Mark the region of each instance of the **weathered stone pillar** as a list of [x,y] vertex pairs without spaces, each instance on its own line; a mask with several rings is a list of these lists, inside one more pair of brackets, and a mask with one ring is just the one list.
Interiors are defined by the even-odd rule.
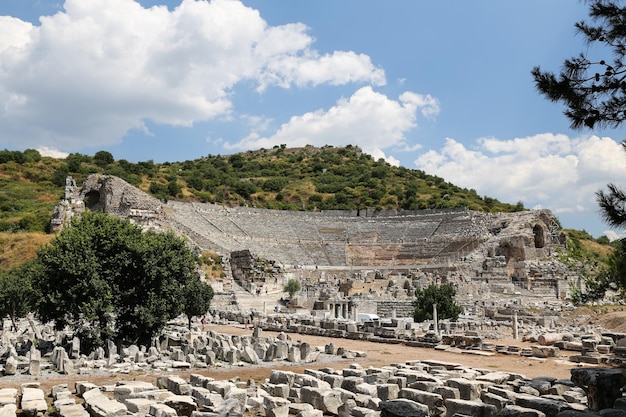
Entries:
[[518,329],[518,321],[517,312],[514,312],[513,321],[513,338],[517,340],[519,336]]
[[434,330],[436,335],[439,335],[438,323],[437,308],[436,304],[433,304],[433,312]]

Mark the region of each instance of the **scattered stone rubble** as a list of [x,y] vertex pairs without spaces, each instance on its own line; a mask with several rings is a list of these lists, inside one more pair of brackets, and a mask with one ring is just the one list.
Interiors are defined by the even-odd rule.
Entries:
[[[65,417],[107,417],[132,416],[173,417],[177,416],[202,417],[257,415],[271,417],[321,417],[325,415],[346,417],[463,416],[522,416],[549,417],[622,416],[626,411],[626,398],[622,397],[621,389],[626,383],[626,376],[620,371],[612,369],[572,369],[571,379],[557,379],[549,376],[529,378],[513,373],[469,368],[455,363],[424,360],[365,368],[356,363],[340,370],[330,368],[308,369],[301,373],[283,370],[273,370],[264,382],[216,379],[198,374],[191,374],[188,381],[176,375],[161,375],[156,377],[156,383],[136,381],[120,381],[112,385],[98,386],[87,381],[76,382],[72,391],[67,384],[54,385],[49,393],[44,393],[37,382],[24,383],[18,388],[0,388],[0,416],[15,417],[18,406],[24,416],[40,416],[47,413]],[[47,396],[52,404],[48,409]]]

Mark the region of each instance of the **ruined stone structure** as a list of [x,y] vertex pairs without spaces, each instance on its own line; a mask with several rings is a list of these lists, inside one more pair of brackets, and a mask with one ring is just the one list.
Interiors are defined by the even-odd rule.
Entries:
[[[116,177],[93,175],[79,188],[69,178],[64,200],[59,204],[52,222],[53,230],[59,230],[73,216],[87,209],[104,211],[116,216],[125,217],[144,227],[164,230],[170,228],[187,237],[201,249],[215,252],[222,256],[247,292],[266,285],[265,280],[271,280],[276,290],[291,277],[303,282],[303,295],[299,301],[302,307],[329,310],[336,316],[346,314],[350,311],[390,314],[389,305],[409,306],[415,289],[433,283],[451,283],[456,287],[459,301],[470,305],[498,300],[565,300],[570,287],[578,278],[557,260],[558,251],[564,248],[565,238],[550,210],[491,214],[466,210],[391,211],[379,212],[371,211],[293,212],[170,201],[162,203]],[[265,260],[272,265],[271,271],[260,271],[250,262],[252,258]]]

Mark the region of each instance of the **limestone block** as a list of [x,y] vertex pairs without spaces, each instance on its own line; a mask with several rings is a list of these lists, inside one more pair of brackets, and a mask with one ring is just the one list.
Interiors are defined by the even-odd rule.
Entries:
[[265,415],[268,417],[288,417],[289,413],[289,407],[290,401],[284,398],[268,396],[263,398],[263,404],[265,411]]
[[157,403],[150,406],[149,415],[156,417],[177,417],[176,411],[172,408],[164,404],[160,403]]
[[514,405],[508,405],[498,413],[498,417],[546,417],[546,414],[538,410],[521,407]]
[[264,387],[271,396],[283,398],[288,398],[290,389],[289,385],[285,384],[274,384],[268,383],[264,385]]
[[39,412],[44,413],[47,409],[47,404],[43,390],[38,388],[23,388],[21,398],[20,407],[25,415],[30,416],[36,416]]
[[475,380],[490,382],[494,384],[502,384],[511,379],[511,374],[504,372],[497,371],[499,372],[490,372],[486,374],[477,376]]
[[377,390],[377,397],[383,401],[393,400],[398,398],[398,396],[400,389],[397,384],[392,384],[389,383],[385,384],[379,384],[376,386]]
[[125,399],[134,397],[138,393],[145,391],[155,390],[158,388],[151,383],[140,381],[121,381],[113,389],[114,398],[119,401],[123,401]]
[[462,378],[452,378],[446,381],[446,385],[458,389],[460,394],[460,399],[468,401],[480,399],[480,393],[482,389],[483,385],[488,384],[485,382],[477,381],[473,380],[469,380]]
[[244,389],[235,387],[228,392],[224,397],[224,401],[236,400],[240,407],[239,412],[244,412],[246,407],[247,399],[247,391]]
[[361,407],[357,406],[352,409],[350,415],[356,417],[379,417],[381,414],[381,412],[376,410],[370,409],[365,407]]
[[340,395],[341,395],[337,390],[308,387],[302,387],[301,392],[301,401],[310,404],[315,408],[320,410],[325,413],[338,414],[338,410],[343,402]]
[[552,346],[542,346],[535,345],[531,346],[532,352],[532,356],[540,358],[549,358],[558,357],[560,353],[559,348]]
[[344,378],[342,382],[341,388],[345,389],[351,392],[356,393],[357,391],[356,389],[357,385],[364,383],[363,379],[362,377],[354,376],[349,376]]
[[289,362],[293,362],[297,363],[301,361],[301,353],[300,349],[296,346],[290,346],[288,349],[288,355],[287,359]]
[[62,398],[58,399],[53,402],[53,405],[56,410],[58,410],[63,406],[76,404],[76,402],[73,398],[69,397],[65,398]]
[[213,410],[224,402],[222,395],[212,392],[208,389],[200,387],[193,387],[191,394],[195,401],[197,405],[197,407],[203,410]]
[[489,392],[483,391],[481,395],[481,400],[486,404],[490,404],[495,406],[497,411],[498,412],[508,405],[513,404],[513,402],[508,399]]
[[442,396],[438,394],[433,393],[410,388],[404,388],[399,391],[398,396],[400,398],[408,399],[428,406],[429,410],[432,412],[440,408],[444,405],[444,400]]
[[356,390],[354,391],[358,394],[362,394],[366,395],[370,397],[376,397],[377,395],[377,387],[376,385],[363,382],[363,383],[356,385]]
[[0,406],[3,406],[9,404],[16,404],[18,390],[14,388],[4,388],[0,389]]
[[261,362],[261,361],[255,350],[250,346],[246,346],[240,351],[241,355],[241,360],[245,362],[253,364],[257,364]]
[[327,382],[312,375],[302,374],[296,374],[294,377],[294,384],[302,386],[310,386],[320,388],[324,388],[328,389],[331,388],[330,384]]
[[155,400],[144,398],[127,398],[122,401],[127,408],[129,412],[137,414],[148,415],[150,408],[153,404],[157,404]]
[[191,395],[174,395],[167,397],[163,403],[175,410],[178,416],[191,416],[192,412],[196,410],[196,405],[195,401]]
[[298,417],[323,417],[323,413],[321,410],[313,409],[311,410],[305,410],[300,412],[295,416]]
[[550,381],[543,378],[534,378],[526,382],[528,386],[532,387],[538,391],[540,395],[544,395],[549,394],[552,384]]
[[343,380],[343,376],[339,375],[328,374],[324,374],[322,378],[323,381],[329,384],[331,388],[337,388],[341,387]]
[[571,375],[571,379],[574,384],[585,389],[587,393],[588,403],[589,408],[595,411],[612,407],[616,399],[621,397],[621,388],[626,384],[626,377],[619,369],[604,368],[590,369],[582,368],[570,369]]
[[227,381],[219,381],[211,381],[207,383],[207,388],[211,391],[219,393],[224,398],[230,390],[236,388],[235,384],[231,382]]
[[272,370],[270,374],[269,382],[273,384],[279,384],[283,383],[292,386],[294,382],[296,374],[290,371],[276,370]]
[[87,411],[82,405],[78,404],[69,404],[67,405],[62,405],[58,408],[57,408],[59,416],[64,417],[89,417],[89,413]]
[[78,381],[76,382],[75,383],[75,391],[79,396],[83,396],[84,393],[93,389],[98,389],[98,386],[92,383],[84,381]]
[[118,401],[109,399],[104,395],[101,392],[100,395],[89,395],[85,400],[86,407],[92,417],[114,417],[126,415],[128,411],[126,406]]
[[496,407],[492,405],[483,403],[479,401],[449,399],[445,401],[446,413],[446,417],[451,417],[455,415],[467,415],[474,416],[495,417],[496,413]]
[[429,411],[428,406],[406,399],[394,399],[396,400],[385,401],[380,404],[381,417],[425,417],[429,416]]
[[515,405],[526,408],[538,410],[544,413],[548,416],[555,415],[564,410],[572,409],[572,406],[566,402],[542,398],[529,395],[519,394],[515,401]]
[[177,376],[167,376],[165,379],[165,384],[164,388],[170,391],[176,395],[186,395],[190,394],[192,389],[191,385],[181,378]]
[[11,356],[7,358],[4,369],[4,374],[7,375],[15,375],[17,372],[18,364],[18,360]]

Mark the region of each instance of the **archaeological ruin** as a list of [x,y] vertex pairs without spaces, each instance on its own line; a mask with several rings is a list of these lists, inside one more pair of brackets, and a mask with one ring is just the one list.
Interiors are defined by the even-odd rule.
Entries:
[[[565,237],[553,215],[546,210],[491,214],[460,210],[405,212],[286,212],[195,203],[161,202],[113,176],[92,175],[80,186],[68,177],[64,198],[57,207],[50,226],[57,232],[86,210],[99,210],[125,218],[148,230],[174,230],[200,250],[214,252],[224,261],[225,275],[210,283],[217,292],[210,311],[187,328],[186,318],[173,319],[150,346],[117,346],[111,341],[87,354],[81,351],[81,340],[70,331],[59,332],[29,316],[12,329],[4,325],[0,346],[0,370],[7,380],[0,388],[0,417],[34,416],[91,417],[143,416],[148,417],[241,417],[248,415],[279,417],[533,416],[542,417],[626,415],[626,402],[621,390],[626,383],[626,334],[608,332],[584,322],[560,320],[560,312],[567,307],[570,288],[579,284],[578,277],[557,259],[565,247]],[[368,353],[339,346],[350,339],[378,345],[399,345],[404,349],[422,348],[485,357],[485,367],[475,368],[452,362],[429,359],[397,361],[378,367],[358,364]],[[450,283],[457,289],[457,301],[466,310],[460,319],[414,323],[411,316],[413,292],[432,283]],[[490,368],[488,359],[497,356],[572,363],[569,379],[550,376],[527,377],[517,372]],[[211,368],[267,367],[268,378],[220,380],[209,376]],[[46,393],[40,383],[53,374],[73,375],[74,384],[55,384]],[[289,300],[282,288],[289,279],[299,280],[303,288]],[[323,335],[326,345],[315,347],[300,338]],[[210,329],[211,324],[220,328],[239,327],[241,334],[223,334]],[[97,384],[89,380],[106,374],[115,376],[113,383]],[[322,365],[336,363],[341,358],[354,362],[340,369]],[[135,380],[137,375],[152,375],[156,383]],[[284,369],[287,363],[303,366],[303,372]],[[502,336],[525,344],[506,344]]]
[[[565,237],[550,210],[534,210],[511,213],[484,213],[461,209],[416,211],[375,211],[371,210],[306,212],[265,210],[248,207],[228,207],[212,204],[171,201],[163,203],[116,177],[93,174],[80,187],[68,177],[64,199],[58,204],[52,223],[53,230],[59,230],[74,216],[86,210],[101,210],[116,216],[125,217],[143,227],[158,230],[171,229],[184,236],[200,250],[214,252],[224,260],[226,276],[212,284],[217,293],[214,304],[222,309],[250,310],[267,314],[277,308],[319,316],[356,319],[358,313],[372,313],[384,318],[410,316],[414,291],[431,283],[451,283],[457,291],[457,301],[470,314],[494,314],[494,308],[541,306],[567,302],[572,286],[580,285],[577,276],[558,260],[558,254],[565,249]],[[283,286],[290,278],[301,281],[302,290],[286,304],[282,291]]]

